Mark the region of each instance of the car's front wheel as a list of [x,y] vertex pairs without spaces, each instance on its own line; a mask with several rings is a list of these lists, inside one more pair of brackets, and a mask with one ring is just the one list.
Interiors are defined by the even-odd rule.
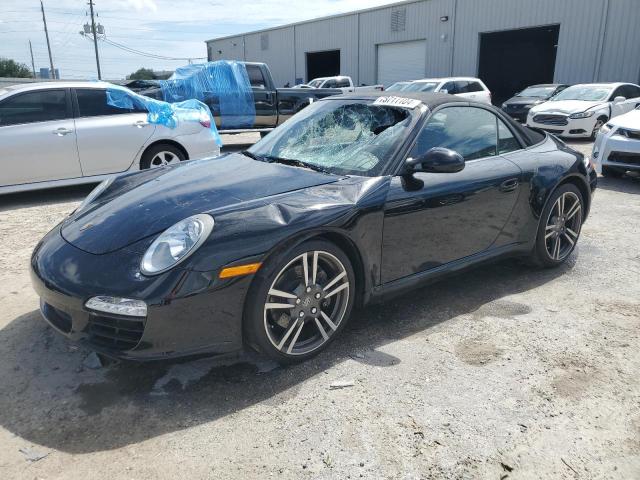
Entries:
[[245,335],[250,345],[278,362],[291,363],[302,361],[320,352],[334,339],[347,323],[354,302],[355,288],[355,275],[349,258],[332,243],[322,240],[314,240],[302,244],[285,254],[267,261],[256,278],[247,298],[245,321]]
[[584,201],[580,191],[574,184],[564,184],[553,193],[542,213],[533,254],[533,261],[541,266],[550,267],[558,266],[566,260],[574,249],[578,240],[581,230],[584,208]]

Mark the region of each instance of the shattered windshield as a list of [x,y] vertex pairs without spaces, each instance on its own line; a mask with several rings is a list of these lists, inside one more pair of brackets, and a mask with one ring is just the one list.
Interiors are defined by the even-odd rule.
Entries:
[[400,146],[420,115],[420,109],[386,105],[376,105],[372,100],[328,100],[314,103],[296,115],[249,149],[247,153],[258,160],[278,162],[336,174],[374,176],[380,173],[387,165],[394,153]]

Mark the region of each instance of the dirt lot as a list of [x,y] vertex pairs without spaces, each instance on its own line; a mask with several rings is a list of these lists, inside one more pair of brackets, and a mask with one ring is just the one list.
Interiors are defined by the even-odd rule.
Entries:
[[[316,359],[292,368],[277,368],[248,354],[229,367],[211,359],[179,364],[117,365],[94,369],[86,359],[88,352],[68,343],[41,320],[26,268],[34,244],[87,194],[89,187],[8,196],[0,198],[0,382],[0,479],[179,478],[312,478],[492,478],[589,478],[640,479],[640,187],[639,178],[602,179],[577,250],[563,268],[540,272],[512,260],[477,270],[409,294],[393,302],[357,312],[341,338]],[[353,386],[331,390],[332,382],[353,382]],[[588,152],[591,145],[582,142],[576,147]]]

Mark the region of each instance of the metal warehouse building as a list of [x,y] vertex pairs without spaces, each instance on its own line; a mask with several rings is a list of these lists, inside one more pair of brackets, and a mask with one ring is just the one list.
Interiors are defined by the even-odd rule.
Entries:
[[423,0],[410,1],[206,41],[209,60],[227,59],[265,62],[269,65],[277,85],[304,83],[318,76],[350,75],[356,84],[382,83],[387,86],[396,81],[430,77],[460,75],[481,77],[498,98],[508,96],[526,85],[550,82],[572,83],[600,81],[640,82],[640,0]]

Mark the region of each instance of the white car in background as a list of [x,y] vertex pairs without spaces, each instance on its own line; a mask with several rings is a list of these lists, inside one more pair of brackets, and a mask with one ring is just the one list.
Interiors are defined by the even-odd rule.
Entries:
[[567,88],[546,102],[531,108],[527,117],[527,126],[541,129],[559,136],[573,138],[594,138],[602,126],[611,119],[634,109],[640,102],[640,86],[627,83],[594,83],[592,84],[577,84]]
[[320,77],[312,80],[306,84],[306,88],[336,88],[340,89],[345,93],[361,91],[384,90],[384,85],[379,85],[363,86],[357,87],[355,86],[351,77],[349,76],[334,76],[332,77]]
[[210,119],[203,119],[199,122],[179,122],[175,129],[148,123],[146,110],[116,108],[107,104],[105,93],[110,84],[99,82],[45,82],[16,85],[0,89],[0,194],[69,185],[100,182],[112,174],[177,163],[183,160],[203,158],[219,155],[219,149],[210,130]]
[[487,87],[480,79],[472,77],[448,77],[446,78],[436,78],[415,80],[404,86],[401,91],[407,92],[411,91],[418,92],[436,92],[452,94],[474,101],[484,103],[491,104],[491,93]]
[[608,122],[599,130],[594,144],[592,156],[596,165],[596,171],[606,176],[620,176],[629,170],[640,171],[640,104],[633,111],[616,117]]

